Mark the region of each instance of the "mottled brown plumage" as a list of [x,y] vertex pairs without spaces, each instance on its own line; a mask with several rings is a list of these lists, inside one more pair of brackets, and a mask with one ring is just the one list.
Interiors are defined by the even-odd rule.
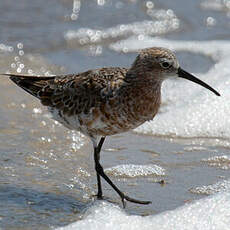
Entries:
[[[33,77],[27,76],[11,75],[10,79],[18,85],[34,96],[40,99],[42,104],[48,107],[51,112],[54,116],[54,118],[70,129],[76,129],[91,137],[112,135],[118,133],[130,130],[138,126],[147,120],[152,119],[157,112],[160,104],[160,96],[156,97],[155,94],[160,94],[160,90],[161,80],[156,85],[152,85],[150,81],[137,81],[134,76],[127,77],[128,69],[122,68],[103,68],[80,73],[75,75],[71,75],[51,77]],[[77,119],[73,122],[70,118],[74,116]]]
[[[62,76],[41,77],[7,74],[13,82],[40,100],[42,104],[48,107],[49,111],[53,114],[53,118],[61,123],[68,128],[78,130],[90,137],[94,145],[94,150],[95,166],[97,174],[98,190],[97,198],[102,198],[102,193],[100,177],[102,177],[111,185],[121,198],[124,206],[124,200],[142,204],[148,204],[148,201],[141,201],[128,197],[117,188],[107,176],[99,162],[100,158],[100,151],[106,136],[124,132],[137,127],[146,121],[152,119],[156,114],[160,106],[161,94],[161,85],[164,79],[173,76],[181,77],[195,82],[205,87],[219,95],[215,90],[206,84],[180,68],[177,60],[174,54],[167,49],[155,47],[142,50],[130,68],[120,68],[116,67],[96,69],[81,73]],[[97,137],[101,137],[100,143],[97,143]]]

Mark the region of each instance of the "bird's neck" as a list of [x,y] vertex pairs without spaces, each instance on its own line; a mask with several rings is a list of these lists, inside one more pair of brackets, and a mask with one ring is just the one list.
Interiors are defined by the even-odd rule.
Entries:
[[142,117],[146,120],[149,120],[153,118],[156,114],[157,113],[160,106],[161,100],[161,89],[162,81],[160,80],[156,80],[151,76],[143,75],[135,73],[135,75],[129,75],[128,73],[127,78],[128,86],[126,89],[126,94],[128,94],[130,98],[129,97],[130,102],[134,100],[135,100],[135,113]]
[[139,69],[138,70],[131,68],[127,73],[125,78],[126,82],[127,82],[133,86],[139,88],[140,92],[142,90],[146,92],[148,91],[149,93],[151,92],[153,93],[157,91],[160,91],[162,83],[164,79],[162,79],[164,78],[159,76],[159,73],[147,72],[143,71]]

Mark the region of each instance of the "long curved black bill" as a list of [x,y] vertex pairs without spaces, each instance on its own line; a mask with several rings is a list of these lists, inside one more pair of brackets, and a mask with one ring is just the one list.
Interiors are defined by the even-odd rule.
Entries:
[[180,68],[178,70],[178,77],[184,78],[191,81],[196,83],[208,89],[214,93],[218,96],[220,96],[220,94],[214,89],[204,82],[197,78],[191,74]]

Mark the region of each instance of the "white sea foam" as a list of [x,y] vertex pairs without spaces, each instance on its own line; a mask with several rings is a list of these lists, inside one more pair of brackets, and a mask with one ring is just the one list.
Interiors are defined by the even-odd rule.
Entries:
[[190,192],[197,194],[199,194],[210,195],[215,194],[219,192],[228,192],[229,194],[230,190],[230,180],[224,180],[217,182],[217,183],[205,186],[202,186],[190,189]]
[[149,229],[160,230],[170,230],[174,229],[179,230],[209,230],[213,229],[218,230],[229,230],[230,222],[230,216],[229,212],[230,208],[230,193],[222,193],[196,201],[190,204],[187,204],[174,210],[164,212],[160,214],[142,217],[143,216],[130,215],[120,208],[114,205],[104,202],[97,202],[87,210],[82,220],[61,228],[57,230],[102,230],[117,230],[133,230],[140,229],[145,230]]
[[165,174],[165,169],[157,165],[139,165],[127,164],[125,165],[120,165],[116,166],[106,169],[106,172],[109,174],[116,175],[114,176],[129,177],[137,177],[154,175],[159,176],[164,176]]
[[230,10],[230,4],[228,0],[203,0],[200,4],[201,8],[205,9],[206,10],[222,11],[225,12]]
[[161,46],[169,48],[176,51],[183,51],[201,54],[214,60],[216,64],[205,74],[195,74],[201,79],[205,81],[219,91],[222,97],[217,97],[209,91],[197,85],[182,79],[178,81],[174,80],[165,81],[163,85],[162,99],[163,105],[159,114],[155,117],[153,121],[147,122],[135,130],[140,133],[146,133],[156,135],[186,137],[211,137],[216,144],[227,146],[230,146],[230,109],[229,105],[230,97],[230,67],[230,42],[226,41],[174,41],[170,40],[145,37],[141,42],[137,37],[134,37],[112,44],[110,48],[117,51],[136,51],[143,48],[155,46]]
[[2,43],[0,45],[0,52],[13,52],[14,48],[11,46],[6,45]]
[[139,39],[144,35],[154,35],[165,34],[174,31],[178,29],[180,25],[180,21],[175,14],[171,9],[166,10],[162,9],[147,9],[147,13],[153,20],[148,20],[133,22],[134,23],[116,25],[116,26],[101,30],[97,30],[89,28],[82,28],[78,30],[70,30],[66,32],[64,36],[67,42],[73,42],[82,45],[97,43],[100,43],[107,39],[118,39],[126,37],[133,35],[140,35]]
[[230,169],[230,156],[224,155],[220,156],[217,156],[211,157],[207,159],[203,159],[202,161],[206,163],[210,166],[220,168],[226,170]]

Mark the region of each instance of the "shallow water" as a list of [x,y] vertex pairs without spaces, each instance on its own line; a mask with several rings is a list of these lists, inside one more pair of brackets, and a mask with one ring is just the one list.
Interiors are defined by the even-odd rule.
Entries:
[[[37,1],[21,0],[17,3],[11,0],[0,3],[0,62],[1,72],[12,72],[45,75],[78,72],[103,66],[129,66],[135,57],[138,49],[153,46],[162,46],[174,49],[183,68],[195,74],[218,90],[222,95],[219,99],[206,90],[192,83],[181,80],[166,81],[163,86],[162,105],[160,112],[153,122],[149,122],[132,132],[107,138],[102,154],[102,163],[115,183],[132,197],[152,201],[152,205],[142,206],[128,203],[125,212],[108,202],[96,203],[92,202],[96,189],[96,185],[91,142],[78,132],[69,131],[51,119],[46,109],[35,99],[16,86],[6,78],[1,77],[0,88],[1,93],[0,102],[0,138],[1,142],[0,153],[0,229],[49,229],[67,225],[76,221],[76,229],[81,218],[84,222],[80,229],[87,229],[88,220],[98,221],[99,217],[108,222],[108,216],[102,210],[106,210],[118,220],[128,219],[133,229],[138,229],[138,225],[134,226],[132,220],[139,221],[138,216],[149,216],[149,223],[155,224],[154,216],[168,210],[173,210],[183,221],[184,215],[177,208],[207,195],[222,191],[229,192],[230,114],[229,104],[230,48],[229,1],[205,0],[201,1],[145,1],[125,0],[121,1],[103,0],[87,1],[73,0]],[[107,184],[103,184],[106,199],[121,206],[119,198]],[[208,200],[214,203],[221,199],[220,195]],[[102,217],[88,213],[102,213]],[[201,203],[207,204],[207,200],[201,199]],[[195,224],[187,229],[196,228]],[[218,218],[216,211],[213,218]],[[111,219],[111,227],[115,223]],[[211,229],[211,225],[205,229]],[[159,183],[164,180],[164,184]]]

